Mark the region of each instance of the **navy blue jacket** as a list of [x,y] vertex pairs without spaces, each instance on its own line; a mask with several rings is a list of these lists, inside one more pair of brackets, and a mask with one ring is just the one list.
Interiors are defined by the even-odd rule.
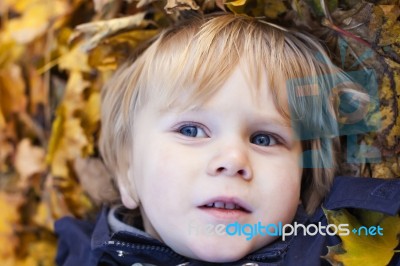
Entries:
[[[287,265],[306,266],[321,265],[331,265],[320,257],[327,254],[327,246],[332,246],[341,242],[337,236],[322,235],[308,236],[301,234],[287,238],[283,241],[279,239],[274,242],[236,262],[221,264],[207,263],[183,257],[161,242],[150,237],[144,233],[122,232],[111,233],[107,221],[108,208],[104,208],[95,224],[66,217],[56,222],[55,229],[59,238],[57,255],[56,259],[57,265],[70,266],[82,265],[87,266],[102,265],[106,266],[117,265],[133,265],[138,262],[144,265],[170,266],[183,265],[193,266],[202,265],[244,265],[248,266]],[[390,215],[398,215],[400,208],[400,180],[387,180],[368,178],[336,177],[330,193],[326,198],[323,205],[326,209],[360,208],[384,213]],[[309,224],[321,222],[323,226],[328,224],[321,207],[316,211],[312,217],[307,216],[302,208],[299,208],[295,220],[299,223]],[[389,265],[400,265],[400,255],[398,252],[392,259]]]

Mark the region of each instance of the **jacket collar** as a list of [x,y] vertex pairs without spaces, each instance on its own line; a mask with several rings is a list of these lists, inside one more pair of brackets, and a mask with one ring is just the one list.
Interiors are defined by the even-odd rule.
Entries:
[[[207,264],[194,260],[186,258],[176,253],[163,243],[152,237],[141,229],[132,226],[123,222],[125,213],[133,212],[119,205],[111,208],[103,208],[99,217],[92,235],[91,246],[92,250],[117,253],[117,257],[130,256],[129,251],[118,247],[139,247],[142,249],[150,248],[153,253],[153,258],[164,258],[157,265],[165,265],[165,261],[170,261],[175,263],[170,265],[177,265],[189,262],[187,265],[216,265],[211,263]],[[222,264],[217,265],[246,265],[245,263],[258,262],[253,265],[275,265],[282,260],[294,237],[288,237],[285,241],[278,239],[274,242],[248,255],[244,258],[236,263]],[[301,204],[297,211],[295,219],[298,223],[306,223],[308,218]]]

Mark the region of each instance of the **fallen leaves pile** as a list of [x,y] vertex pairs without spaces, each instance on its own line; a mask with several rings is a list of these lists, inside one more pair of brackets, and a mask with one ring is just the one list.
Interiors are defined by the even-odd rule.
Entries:
[[[100,127],[99,115],[100,91],[103,83],[137,46],[155,35],[159,30],[177,22],[185,10],[203,13],[223,10],[258,17],[284,26],[301,28],[324,40],[331,53],[333,61],[348,71],[373,69],[376,77],[380,107],[378,114],[370,116],[371,125],[380,121],[380,127],[362,136],[351,136],[357,148],[345,154],[351,137],[342,137],[344,152],[341,168],[344,174],[382,178],[400,177],[400,36],[400,2],[395,0],[377,1],[336,0],[332,1],[308,0],[141,0],[137,2],[130,0],[1,0],[0,5],[0,244],[0,265],[53,265],[56,248],[56,239],[53,233],[53,224],[56,219],[67,215],[82,218],[91,216],[104,198],[116,197],[111,179],[98,156],[97,143]],[[331,255],[332,263],[343,262],[343,257]],[[360,265],[360,261],[348,262],[344,265]],[[351,243],[358,240],[344,240]]]

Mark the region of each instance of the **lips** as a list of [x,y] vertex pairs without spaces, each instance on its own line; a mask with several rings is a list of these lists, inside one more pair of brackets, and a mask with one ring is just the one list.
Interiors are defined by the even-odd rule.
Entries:
[[213,208],[223,210],[236,210],[245,212],[250,213],[252,212],[250,205],[246,203],[246,202],[242,200],[237,198],[225,197],[216,197],[218,198],[213,198],[209,200],[208,200],[203,204],[198,207],[203,208]]

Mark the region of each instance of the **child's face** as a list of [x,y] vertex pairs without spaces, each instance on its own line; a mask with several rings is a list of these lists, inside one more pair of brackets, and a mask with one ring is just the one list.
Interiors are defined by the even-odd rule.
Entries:
[[[162,107],[151,103],[147,104],[137,113],[134,132],[133,163],[129,173],[129,178],[133,179],[135,186],[134,191],[139,199],[146,231],[163,242],[182,255],[202,260],[218,262],[234,261],[273,241],[277,237],[256,235],[250,240],[246,240],[246,236],[219,235],[213,229],[211,235],[208,230],[218,224],[226,225],[230,223],[250,224],[291,223],[299,203],[302,170],[299,164],[301,153],[301,145],[295,138],[290,125],[290,121],[286,121],[276,109],[270,91],[266,90],[253,97],[246,78],[241,72],[241,68],[237,67],[233,74],[213,96],[198,108],[186,111],[175,109],[160,112]],[[206,207],[214,202],[218,206]],[[231,210],[239,205],[240,209]],[[265,81],[262,87],[266,88]]]

